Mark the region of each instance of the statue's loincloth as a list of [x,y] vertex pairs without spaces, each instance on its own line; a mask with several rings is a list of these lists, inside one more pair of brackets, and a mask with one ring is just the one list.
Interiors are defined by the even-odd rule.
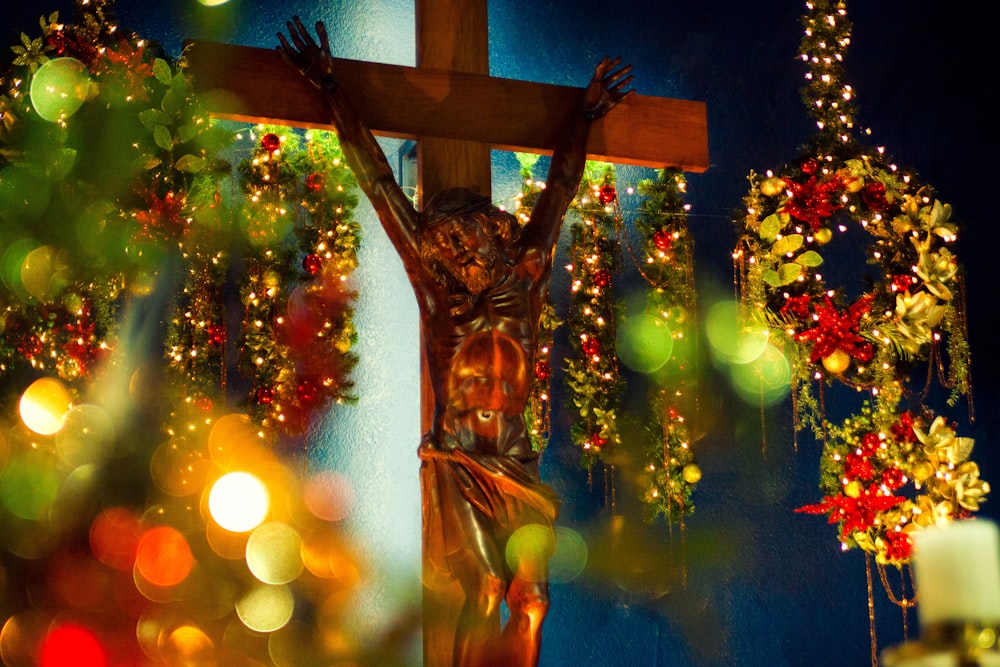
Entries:
[[558,514],[559,500],[553,489],[532,476],[521,462],[512,457],[473,453],[457,449],[448,451],[422,450],[421,484],[423,497],[424,547],[430,566],[439,573],[446,575],[452,571],[452,560],[487,538],[498,549],[502,549],[502,542],[521,526],[536,523],[551,528]]

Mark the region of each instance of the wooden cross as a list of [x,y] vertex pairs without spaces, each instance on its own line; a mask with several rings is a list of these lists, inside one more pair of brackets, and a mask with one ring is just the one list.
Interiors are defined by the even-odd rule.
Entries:
[[[461,185],[489,196],[491,189],[491,148],[550,154],[569,113],[579,113],[580,89],[489,77],[487,0],[416,0],[417,68],[336,59],[335,71],[339,84],[360,118],[377,135],[418,140],[418,202],[428,201],[436,192]],[[196,88],[215,117],[245,122],[266,123],[331,130],[329,109],[319,92],[274,50],[196,41],[186,44],[186,60]],[[591,128],[587,149],[588,159],[658,168],[673,167],[700,173],[708,168],[707,125],[705,103],[659,98],[633,94]],[[425,590],[424,664],[450,666],[454,628],[436,621],[443,617],[456,617],[462,602],[460,589],[447,594]],[[430,427],[433,398],[425,375],[421,416],[425,430]]]

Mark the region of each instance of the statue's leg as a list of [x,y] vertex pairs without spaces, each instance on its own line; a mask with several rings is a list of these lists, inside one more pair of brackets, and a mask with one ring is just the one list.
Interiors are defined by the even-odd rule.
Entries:
[[506,600],[510,616],[501,636],[506,660],[504,664],[516,667],[534,667],[538,662],[540,649],[542,625],[549,608],[548,581],[548,564],[553,552],[554,540],[550,543],[534,544],[520,550],[515,574],[508,590]]
[[488,520],[471,507],[467,507],[462,522],[466,532],[467,541],[461,552],[451,555],[452,568],[460,582],[465,594],[465,600],[459,619],[455,640],[454,665],[464,667],[493,667],[502,664],[497,662],[500,640],[500,605],[504,598],[506,583],[503,560],[492,537],[492,532],[486,524]]

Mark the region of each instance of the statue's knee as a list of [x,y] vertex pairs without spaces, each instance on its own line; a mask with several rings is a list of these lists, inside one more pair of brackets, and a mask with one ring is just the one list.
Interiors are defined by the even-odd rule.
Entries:
[[501,578],[492,574],[485,574],[480,577],[478,589],[475,596],[475,603],[478,608],[479,614],[485,616],[491,615],[499,609],[499,606],[504,597],[504,590],[505,584]]
[[512,613],[520,613],[536,619],[544,618],[548,611],[550,603],[547,586],[529,585],[519,589],[516,596],[509,596],[507,601]]

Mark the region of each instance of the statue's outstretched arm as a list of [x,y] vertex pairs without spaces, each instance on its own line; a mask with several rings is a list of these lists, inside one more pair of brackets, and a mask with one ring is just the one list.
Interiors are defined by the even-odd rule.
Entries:
[[591,122],[601,118],[633,91],[625,89],[632,82],[631,65],[619,66],[622,59],[605,57],[596,67],[592,79],[583,93],[583,102],[580,109],[570,117],[552,156],[545,188],[540,194],[533,209],[530,223],[522,231],[522,242],[528,247],[535,247],[550,255],[556,243],[563,218],[570,203],[577,192],[586,162],[586,148]]
[[296,68],[323,93],[332,113],[332,122],[336,130],[347,162],[353,171],[361,188],[371,201],[386,232],[401,257],[408,272],[413,276],[419,269],[420,261],[417,243],[417,213],[395,179],[384,153],[369,129],[357,115],[335,79],[327,32],[322,22],[317,22],[316,31],[319,41],[318,46],[297,15],[286,24],[291,44],[281,32],[277,35],[284,58]]

